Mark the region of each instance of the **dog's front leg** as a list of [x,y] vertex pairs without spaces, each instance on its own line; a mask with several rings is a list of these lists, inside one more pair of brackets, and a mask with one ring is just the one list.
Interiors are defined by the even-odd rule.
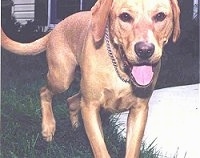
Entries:
[[125,158],[138,158],[140,153],[140,148],[143,136],[146,123],[148,114],[148,105],[146,102],[145,104],[143,103],[131,109],[129,112],[127,126],[127,135],[126,150],[126,154]]
[[95,158],[110,158],[104,141],[102,127],[101,121],[99,113],[99,109],[100,105],[98,103],[94,103],[94,102],[89,104],[85,104],[83,100],[81,103],[81,111],[85,128],[90,144],[92,148],[93,152]]

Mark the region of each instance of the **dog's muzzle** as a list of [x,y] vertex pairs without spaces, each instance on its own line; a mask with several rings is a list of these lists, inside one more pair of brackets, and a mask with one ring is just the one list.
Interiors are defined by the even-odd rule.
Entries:
[[125,59],[123,59],[124,65],[124,69],[125,73],[129,76],[130,79],[129,82],[131,84],[134,91],[134,93],[137,97],[144,98],[149,97],[152,93],[152,91],[155,85],[153,83],[156,78],[157,74],[156,72],[159,72],[160,66],[160,61],[154,64],[142,63],[137,65],[133,65],[129,63],[125,55],[125,54],[123,55]]
[[[155,64],[149,64],[146,62],[141,63],[136,65],[135,63],[134,65],[129,62],[122,48],[121,49],[121,56],[124,67],[124,70],[129,77],[132,84],[138,87],[143,88],[148,87],[152,83],[154,76],[154,67],[157,65]],[[142,55],[140,54],[143,58],[147,59],[147,55],[142,54]],[[152,55],[154,51],[153,49],[152,52],[147,52],[148,54],[150,53]],[[146,53],[144,52],[137,52],[140,53]],[[148,58],[150,58],[150,55],[148,55]],[[145,51],[147,51],[146,49]]]

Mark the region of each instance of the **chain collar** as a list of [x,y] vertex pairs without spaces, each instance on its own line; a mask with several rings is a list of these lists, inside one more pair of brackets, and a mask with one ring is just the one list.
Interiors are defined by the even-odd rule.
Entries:
[[[122,77],[118,69],[118,65],[116,60],[112,52],[112,50],[109,38],[110,38],[108,25],[107,24],[105,31],[105,40],[108,54],[109,54],[111,60],[115,70],[118,76],[123,82],[131,84],[131,82],[130,78],[126,79]],[[119,46],[120,55],[122,59],[123,57],[123,61],[124,69],[126,69],[126,71],[129,71],[128,68],[129,70],[128,66],[129,68],[127,60],[124,54],[121,53],[121,49]]]

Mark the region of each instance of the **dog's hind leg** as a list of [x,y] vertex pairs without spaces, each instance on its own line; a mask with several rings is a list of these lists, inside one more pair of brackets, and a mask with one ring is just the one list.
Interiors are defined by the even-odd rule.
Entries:
[[79,119],[79,114],[81,107],[80,109],[80,104],[81,96],[80,92],[71,97],[67,99],[67,104],[69,108],[70,119],[71,121],[72,126],[74,129],[78,128],[80,124]]
[[44,138],[48,141],[51,141],[55,132],[56,126],[56,124],[52,108],[52,98],[55,94],[63,92],[68,89],[70,85],[74,78],[75,69],[77,64],[75,57],[71,51],[66,51],[67,48],[61,47],[59,50],[55,51],[53,46],[53,48],[49,49],[52,51],[47,52],[47,56],[49,71],[47,77],[47,81],[48,79],[47,85],[41,88],[40,94],[41,100],[42,120],[42,134]]

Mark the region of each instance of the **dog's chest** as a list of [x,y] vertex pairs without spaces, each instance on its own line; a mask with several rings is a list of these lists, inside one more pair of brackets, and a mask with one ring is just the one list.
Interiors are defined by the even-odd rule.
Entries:
[[129,110],[132,106],[133,107],[135,103],[136,105],[136,98],[133,94],[131,87],[132,86],[126,86],[122,87],[119,85],[114,86],[116,87],[109,86],[111,87],[105,88],[103,90],[101,100],[101,104],[103,108],[109,111],[114,112],[120,112]]

